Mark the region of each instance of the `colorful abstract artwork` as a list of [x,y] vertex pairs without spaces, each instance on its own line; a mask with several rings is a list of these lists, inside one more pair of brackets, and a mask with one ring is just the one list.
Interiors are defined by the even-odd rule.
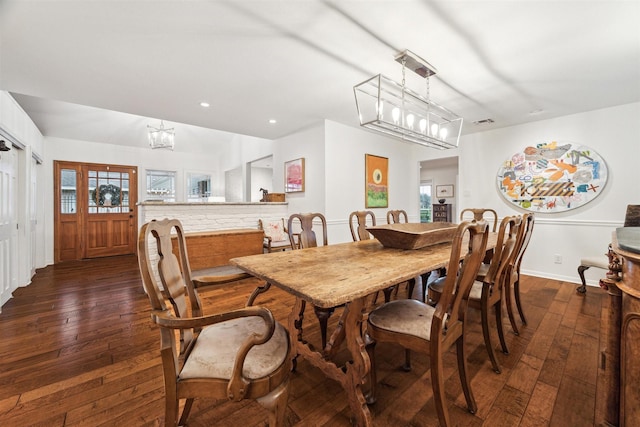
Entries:
[[388,158],[367,154],[365,154],[365,190],[366,194],[365,207],[370,208],[388,207]]
[[594,151],[587,147],[571,143],[560,143],[554,141],[526,147],[523,151],[515,153],[501,165],[497,175],[497,183],[499,191],[507,201],[519,207],[530,211],[552,213],[566,211],[577,208],[596,198],[604,189],[607,179],[607,168],[603,159]]

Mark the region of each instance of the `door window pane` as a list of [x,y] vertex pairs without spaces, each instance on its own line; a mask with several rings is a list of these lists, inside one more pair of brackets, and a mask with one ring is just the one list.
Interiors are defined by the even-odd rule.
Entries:
[[420,188],[420,222],[432,222],[432,202],[431,193],[432,187],[431,183],[421,183]]
[[[94,171],[90,170],[88,173],[88,189],[89,193],[88,202],[88,213],[123,213],[129,211],[128,195],[129,179],[129,174],[126,172],[104,171]],[[126,193],[122,190],[126,187]]]
[[77,194],[76,171],[73,169],[62,169],[60,182],[61,184],[61,201],[60,206],[62,214],[75,214],[77,211]]

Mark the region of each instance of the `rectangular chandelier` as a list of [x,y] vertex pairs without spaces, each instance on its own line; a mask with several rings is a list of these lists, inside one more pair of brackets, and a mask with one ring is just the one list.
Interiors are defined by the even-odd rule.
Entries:
[[166,129],[164,125],[162,120],[160,126],[161,127],[157,128],[147,125],[148,131],[148,136],[149,144],[152,149],[166,148],[172,150],[174,149],[175,139],[175,135],[174,128]]
[[447,109],[405,87],[404,82],[404,70],[406,66],[428,80],[429,76],[435,74],[433,68],[418,56],[408,51],[404,51],[395,59],[403,63],[403,84],[398,83],[380,74],[354,86],[354,91],[359,120],[361,126],[410,142],[437,149],[449,149],[458,147],[463,119]]

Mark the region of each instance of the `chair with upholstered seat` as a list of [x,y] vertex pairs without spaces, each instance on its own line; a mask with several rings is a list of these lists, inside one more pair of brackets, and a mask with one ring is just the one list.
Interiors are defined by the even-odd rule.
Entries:
[[[368,401],[373,403],[376,398],[376,368],[375,347],[377,343],[384,342],[398,344],[406,349],[405,369],[410,369],[409,352],[415,351],[427,354],[430,359],[431,381],[433,389],[434,401],[440,425],[445,426],[451,425],[445,398],[443,357],[451,346],[456,346],[459,375],[469,411],[474,414],[477,408],[472,392],[468,373],[464,341],[466,326],[466,311],[467,298],[485,251],[487,242],[488,226],[486,222],[473,223],[464,222],[458,226],[453,241],[449,264],[450,273],[445,280],[440,300],[435,307],[413,299],[401,299],[388,302],[369,313],[367,324],[367,349],[371,362]],[[463,261],[459,264],[461,257]]]
[[[609,261],[605,252],[604,256],[593,256],[581,258],[580,264],[578,267],[578,274],[582,284],[575,290],[582,294],[586,293],[586,280],[584,274],[585,271],[592,267],[593,267],[609,271]],[[623,227],[640,227],[640,205],[627,205]]]
[[[165,392],[165,426],[185,425],[194,399],[226,399],[237,402],[246,399],[255,399],[269,411],[269,426],[283,426],[289,391],[289,376],[292,367],[288,331],[276,321],[268,309],[260,307],[248,307],[225,313],[204,314],[196,287],[209,285],[206,277],[192,278],[183,230],[179,220],[165,220],[146,223],[140,230],[138,241],[139,266],[144,286],[152,307],[151,318],[159,327]],[[178,255],[172,253],[171,232],[177,233]],[[186,399],[181,417],[179,411],[181,399]]]
[[260,230],[263,230],[264,234],[264,238],[263,247],[266,252],[276,252],[286,250],[292,248],[289,238],[286,226],[285,227],[284,217],[279,221],[263,223],[262,219],[258,219],[258,226]]
[[526,325],[527,323],[522,306],[520,294],[520,274],[522,260],[530,242],[535,222],[535,213],[523,213],[520,236],[516,245],[515,254],[512,260],[512,263],[508,270],[508,277],[505,283],[505,296],[507,311],[510,322],[515,334],[519,336],[519,330],[516,324],[511,301],[511,295],[514,296],[516,306],[522,323]]
[[387,223],[389,224],[400,223],[407,223],[408,221],[408,216],[405,210],[389,210],[386,217],[387,219]]
[[[486,219],[492,226],[491,231],[496,232],[498,224],[498,217],[497,213],[494,209],[486,208],[465,208],[460,213],[460,221],[467,220],[477,220]],[[481,266],[479,275],[485,275],[491,259],[493,255],[493,251],[487,251],[485,257]]]
[[[292,248],[296,250],[328,245],[327,230],[327,225],[325,217],[320,213],[307,213],[303,214],[293,214],[289,217],[287,225]],[[327,341],[327,332],[328,320],[336,308],[323,308],[314,306],[314,311],[318,319],[320,324],[322,348],[325,349]],[[314,220],[319,221],[322,232],[322,240],[318,241],[318,237],[314,228]],[[307,302],[303,301],[301,311],[304,311]]]
[[[488,270],[482,281],[475,279],[469,295],[469,307],[477,309],[481,311],[482,326],[484,339],[491,363],[495,372],[501,372],[491,341],[491,329],[489,323],[489,314],[491,307],[494,310],[497,330],[503,353],[508,354],[508,349],[504,336],[504,330],[502,322],[502,303],[505,290],[505,284],[509,276],[509,269],[516,252],[518,240],[520,237],[522,218],[517,215],[503,218],[499,228],[495,252]],[[446,276],[429,284],[430,292],[436,301],[441,298]]]

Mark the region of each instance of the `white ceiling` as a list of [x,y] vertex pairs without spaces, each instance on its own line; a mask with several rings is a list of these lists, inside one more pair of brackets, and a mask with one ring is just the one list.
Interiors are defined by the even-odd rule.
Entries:
[[[198,127],[231,132],[216,134],[222,140],[233,140],[233,132],[275,140],[326,118],[357,127],[353,86],[379,72],[400,82],[402,66],[393,60],[396,53],[408,48],[437,67],[438,75],[431,79],[431,99],[464,117],[466,133],[640,101],[640,1],[603,0],[419,1],[317,1],[313,0],[157,1],[94,0],[90,1],[30,1],[0,0],[0,89],[12,92],[44,135],[123,144],[144,144],[145,126],[163,119],[168,127],[189,124],[197,127],[177,131],[177,146],[184,132],[198,133]],[[420,93],[426,93],[424,80],[409,71],[406,85]],[[494,119],[494,125],[473,125],[473,120]],[[211,108],[201,108],[200,101],[211,102]],[[270,118],[278,119],[275,125],[267,123]]]

